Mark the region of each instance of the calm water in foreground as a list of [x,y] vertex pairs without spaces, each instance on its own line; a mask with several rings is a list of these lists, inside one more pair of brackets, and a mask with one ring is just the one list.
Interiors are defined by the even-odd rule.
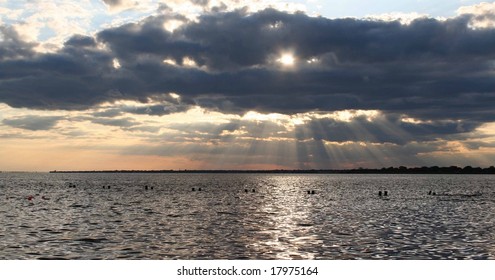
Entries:
[[[0,173],[0,259],[7,259],[238,259],[495,259],[495,176],[489,175],[283,175],[261,174],[60,174]],[[388,190],[388,198],[379,197],[377,192]],[[315,190],[315,195],[308,195],[307,190]],[[427,195],[431,189],[438,195]]]

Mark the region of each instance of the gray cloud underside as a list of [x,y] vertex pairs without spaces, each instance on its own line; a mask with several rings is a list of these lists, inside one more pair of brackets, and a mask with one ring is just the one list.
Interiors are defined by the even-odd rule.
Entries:
[[104,3],[110,6],[118,6],[122,5],[124,1],[122,0],[102,0]]
[[[35,54],[30,44],[20,41],[8,27],[0,29],[5,39],[0,46],[0,101],[12,106],[45,109],[84,109],[103,102],[124,99],[147,102],[149,96],[170,92],[180,93],[183,106],[196,105],[225,112],[242,113],[249,110],[286,113],[351,109],[377,109],[389,113],[399,113],[422,119],[439,120],[462,120],[473,128],[478,123],[494,120],[493,107],[495,100],[495,29],[468,29],[470,16],[463,16],[443,21],[432,19],[419,19],[406,26],[398,23],[352,19],[329,19],[298,14],[289,14],[270,9],[249,15],[242,11],[206,14],[196,22],[189,22],[171,34],[163,28],[163,22],[177,16],[163,15],[148,18],[140,22],[100,31],[95,37],[74,36],[67,41],[64,48],[53,54]],[[282,50],[293,50],[300,63],[291,71],[272,63]],[[181,67],[184,57],[191,57],[201,68]],[[301,63],[310,58],[319,58],[319,63],[312,65]],[[163,59],[175,59],[179,66],[163,63]],[[113,58],[118,58],[121,67],[116,70],[113,66]],[[96,47],[99,42],[109,47],[105,50]]]
[[3,119],[2,122],[5,125],[13,127],[18,128],[35,131],[48,130],[54,128],[59,121],[64,119],[64,117],[56,116],[42,116],[29,115],[25,116],[8,119]]

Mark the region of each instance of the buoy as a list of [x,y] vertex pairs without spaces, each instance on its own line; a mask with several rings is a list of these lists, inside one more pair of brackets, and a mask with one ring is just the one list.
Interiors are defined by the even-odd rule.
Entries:
[[315,191],[313,190],[312,189],[311,194],[315,194]]
[[384,196],[388,196],[388,191],[384,191]]
[[252,192],[255,193],[257,191],[254,189],[252,189]]
[[195,188],[192,188],[192,191],[195,191]]
[[248,191],[249,190],[245,189],[245,192],[248,193]]
[[152,190],[155,188],[152,186],[151,189]]
[[200,189],[199,187],[198,191],[202,191],[201,187]]
[[428,193],[428,195],[432,195],[432,191],[430,190]]
[[[148,186],[146,184],[145,189],[146,190],[148,190]],[[194,190],[194,189],[193,188],[193,190]]]
[[380,196],[382,196],[382,191],[379,191],[378,194]]
[[110,186],[106,187],[109,189],[112,187]]
[[35,197],[31,195],[26,198],[30,201]]

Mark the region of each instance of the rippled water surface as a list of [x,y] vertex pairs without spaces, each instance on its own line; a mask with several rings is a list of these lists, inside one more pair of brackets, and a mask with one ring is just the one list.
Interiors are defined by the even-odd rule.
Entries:
[[[66,174],[0,173],[0,259],[272,259],[495,259],[495,176],[486,175],[335,175],[210,174]],[[378,197],[378,191],[388,191],[388,197]],[[427,195],[430,190],[437,195]]]

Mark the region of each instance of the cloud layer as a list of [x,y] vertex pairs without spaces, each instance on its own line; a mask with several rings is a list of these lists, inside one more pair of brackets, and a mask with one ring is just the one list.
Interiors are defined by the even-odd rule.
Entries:
[[[36,53],[37,45],[23,40],[13,28],[0,25],[0,102],[28,113],[0,114],[0,127],[9,129],[0,138],[9,139],[16,135],[48,134],[59,129],[60,137],[89,137],[90,131],[102,138],[108,137],[107,131],[127,135],[137,143],[122,149],[121,154],[144,156],[154,155],[172,157],[186,155],[206,163],[211,157],[226,164],[274,164],[299,168],[320,167],[370,166],[370,162],[378,162],[417,165],[424,158],[431,161],[434,154],[472,150],[493,149],[493,134],[481,135],[483,125],[495,121],[495,29],[490,24],[493,14],[486,4],[459,11],[458,17],[443,20],[424,17],[404,22],[373,19],[330,19],[268,9],[252,13],[244,9],[226,12],[215,8],[193,20],[162,6],[159,13],[139,21],[105,29],[90,36],[74,35],[55,53]],[[224,114],[222,121],[169,121],[164,117],[188,116],[193,109]],[[104,1],[111,7],[122,8],[133,1]],[[283,55],[290,57],[291,63],[280,63]],[[210,5],[209,1],[192,1],[197,5]],[[249,118],[253,111],[264,114]],[[50,115],[32,113],[54,111]],[[330,166],[339,161],[341,166]]]
[[[201,16],[198,22],[189,22],[170,33],[163,26],[172,16],[162,15],[148,18],[143,21],[101,31],[94,37],[75,36],[66,42],[64,48],[54,54],[32,54],[28,44],[18,40],[12,30],[1,28],[4,39],[1,66],[4,70],[0,75],[0,101],[14,107],[76,109],[87,108],[105,101],[128,99],[145,101],[150,96],[159,93],[178,92],[185,102],[222,111],[241,112],[252,110],[289,113],[351,109],[369,109],[404,113],[419,118],[472,119],[493,119],[493,114],[486,114],[495,100],[495,29],[469,29],[470,17],[465,15],[449,20],[418,19],[405,26],[400,23],[351,19],[338,19],[314,18],[301,13],[291,14],[270,9],[248,15],[241,10],[224,13],[214,13]],[[293,52],[296,62],[292,69],[286,69],[276,61],[282,52]],[[118,61],[119,67],[115,67],[114,61]]]

